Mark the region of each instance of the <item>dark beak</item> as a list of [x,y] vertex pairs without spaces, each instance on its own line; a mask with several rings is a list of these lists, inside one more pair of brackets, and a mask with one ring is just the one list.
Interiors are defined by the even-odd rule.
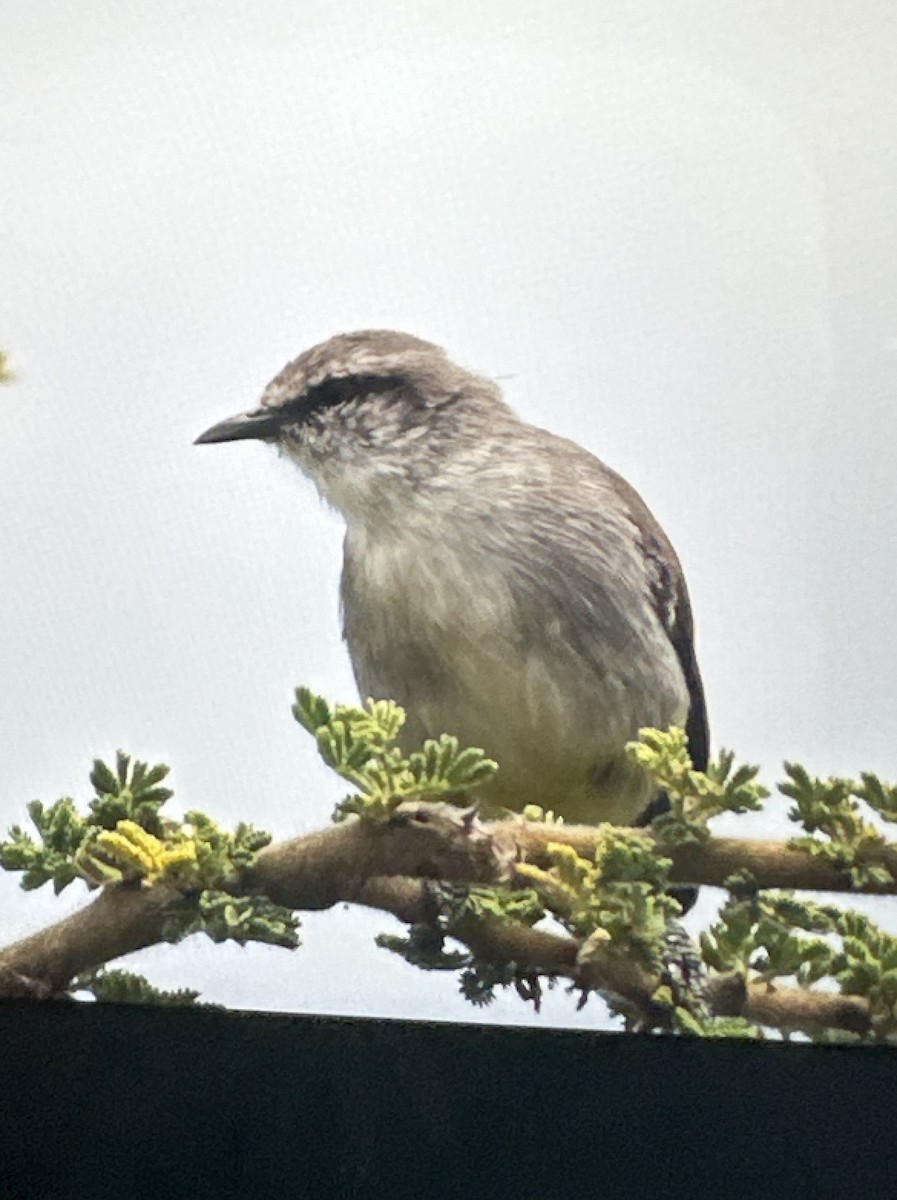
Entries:
[[205,444],[250,439],[273,439],[278,436],[283,418],[276,410],[264,408],[237,415],[214,425],[195,439],[195,444]]

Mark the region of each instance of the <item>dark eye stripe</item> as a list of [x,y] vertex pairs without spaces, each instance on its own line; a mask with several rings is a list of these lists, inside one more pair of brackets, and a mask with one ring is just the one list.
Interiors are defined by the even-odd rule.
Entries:
[[400,388],[406,382],[401,376],[353,375],[342,377],[333,377],[326,379],[284,407],[294,411],[297,416],[308,415],[313,412],[328,408],[361,395],[380,394]]

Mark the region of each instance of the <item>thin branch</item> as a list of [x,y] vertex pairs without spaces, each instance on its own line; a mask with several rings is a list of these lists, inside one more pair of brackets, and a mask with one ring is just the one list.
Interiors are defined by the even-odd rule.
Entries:
[[872,1030],[872,1013],[868,1001],[863,997],[785,987],[764,983],[746,983],[740,976],[715,976],[709,981],[710,1005],[717,1016],[741,1016],[755,1023],[787,1031],[820,1032],[826,1029],[838,1029],[865,1036]]
[[[223,885],[235,895],[256,892],[295,910],[320,910],[343,901],[388,910],[405,922],[432,920],[436,913],[432,891],[422,879],[494,883],[506,878],[517,848],[503,835],[493,836],[470,812],[450,805],[408,804],[388,823],[348,822],[264,848],[252,868]],[[170,885],[157,884],[152,887],[108,885],[91,904],[71,916],[0,951],[0,999],[27,991],[34,996],[63,989],[79,973],[161,941],[165,922],[175,909],[191,902]]]
[[294,909],[311,910],[326,908],[343,901],[365,902],[357,894],[372,877],[396,876],[471,883],[496,883],[507,879],[518,852],[511,827],[486,826],[469,811],[443,803],[419,802],[404,804],[388,822],[347,821],[304,836],[268,846],[258,853],[254,866],[231,884],[235,892],[260,891],[273,901]]
[[[437,881],[477,883],[513,882],[516,859],[548,865],[547,846],[554,841],[573,846],[584,858],[593,856],[599,831],[593,826],[542,825],[514,818],[483,824],[469,811],[442,804],[405,804],[389,822],[351,821],[265,848],[248,871],[225,884],[235,895],[253,891],[294,909],[316,910],[346,901],[389,912],[407,923],[434,922],[445,902]],[[190,902],[169,884],[151,886],[108,886],[82,911],[0,951],[0,996],[55,994],[81,972],[160,941],[167,917]],[[658,983],[615,947],[590,944],[587,955],[574,937],[468,913],[449,920],[448,933],[468,946],[476,959],[499,964],[515,963],[520,970],[568,978],[579,986],[622,998],[644,1008]],[[675,881],[720,884],[735,870],[748,868],[761,886],[847,891],[849,875],[818,858],[773,842],[713,839],[671,849]],[[739,1015],[768,1026],[809,1030],[835,1028],[866,1034],[872,1026],[869,1004],[859,997],[754,984],[717,976],[711,980],[711,1007],[718,1015]]]
[[[670,875],[672,882],[723,886],[727,878],[737,871],[746,870],[752,874],[760,888],[886,894],[897,894],[897,882],[889,886],[855,886],[849,872],[816,855],[770,840],[711,837],[707,841],[686,843],[669,848],[659,845],[659,851],[673,860]],[[504,831],[506,826],[526,859],[542,867],[549,864],[548,846],[552,843],[572,846],[581,857],[593,858],[598,843],[599,827],[583,825],[548,825],[509,818],[494,825]],[[886,865],[897,880],[897,850],[885,847],[857,856],[864,863],[876,862]],[[630,831],[644,834],[649,831],[640,829]]]
[[11,996],[11,978],[18,976],[34,985],[43,985],[51,992],[63,989],[73,978],[82,972],[161,941],[166,918],[185,901],[176,889],[167,884],[157,884],[152,887],[112,886],[103,889],[89,905],[55,924],[0,950],[0,999]]

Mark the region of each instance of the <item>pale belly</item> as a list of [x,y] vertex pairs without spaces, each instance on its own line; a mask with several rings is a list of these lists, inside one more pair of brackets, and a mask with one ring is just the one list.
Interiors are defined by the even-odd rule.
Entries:
[[685,723],[688,694],[676,656],[666,637],[651,638],[634,629],[626,651],[605,648],[597,635],[587,656],[575,654],[555,620],[547,619],[524,639],[503,576],[484,562],[474,575],[443,544],[430,542],[425,553],[406,558],[405,549],[365,543],[343,581],[345,634],[362,697],[393,698],[407,710],[403,747],[413,751],[426,738],[449,732],[465,746],[478,746],[499,763],[498,779],[481,793],[487,802],[517,810],[534,803],[571,821],[629,823],[639,815],[656,791],[649,778],[625,756],[625,746],[644,727]]
[[656,701],[639,710],[623,687],[591,680],[581,670],[553,674],[545,665],[516,659],[511,648],[502,656],[494,642],[492,652],[475,656],[461,653],[439,672],[427,672],[368,678],[362,690],[367,694],[395,698],[408,713],[402,741],[407,752],[419,747],[425,739],[449,732],[464,746],[477,746],[500,764],[497,779],[476,793],[491,806],[501,806],[518,811],[533,803],[572,822],[629,824],[641,813],[656,791],[650,779],[627,757],[624,748],[642,726],[685,722],[685,703]]

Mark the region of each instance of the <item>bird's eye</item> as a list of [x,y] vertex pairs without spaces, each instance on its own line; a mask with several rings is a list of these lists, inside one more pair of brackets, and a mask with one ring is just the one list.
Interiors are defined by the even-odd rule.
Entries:
[[366,375],[349,375],[328,378],[308,390],[300,402],[302,410],[306,415],[357,398],[396,391],[404,385],[404,379],[394,376]]
[[307,391],[302,402],[303,408],[307,411],[315,411],[333,406],[349,399],[358,392],[358,381],[352,377],[333,377],[324,380]]

